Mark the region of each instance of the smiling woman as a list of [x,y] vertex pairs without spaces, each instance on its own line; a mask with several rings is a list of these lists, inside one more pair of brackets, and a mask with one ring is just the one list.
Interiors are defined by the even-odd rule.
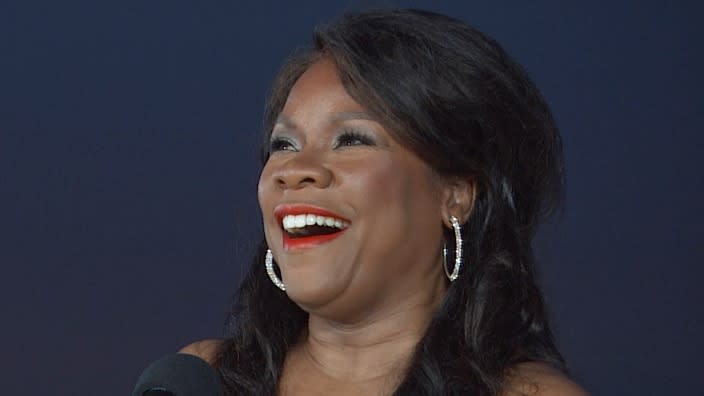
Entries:
[[[373,317],[385,316],[396,309],[399,301],[410,303],[414,301],[435,307],[445,290],[446,282],[439,260],[442,247],[443,209],[449,225],[449,207],[444,209],[442,203],[456,203],[462,197],[466,202],[456,204],[455,215],[466,219],[471,202],[471,183],[442,183],[431,167],[398,141],[377,121],[367,114],[353,119],[349,114],[365,114],[365,109],[350,96],[340,81],[334,60],[322,58],[307,69],[296,81],[281,112],[289,122],[275,124],[272,131],[269,157],[260,176],[259,199],[263,215],[267,242],[278,264],[290,298],[309,313],[341,323],[353,323]],[[310,229],[303,238],[282,226],[282,217],[295,215],[296,226],[309,226],[306,221],[319,214],[340,225],[334,233],[316,233]],[[417,248],[408,250],[406,243]]]
[[259,182],[258,196],[263,218],[265,239],[233,306],[229,335],[224,340],[193,344],[182,351],[205,357],[219,372],[229,395],[385,394],[408,395],[580,395],[585,393],[567,378],[563,361],[555,345],[540,292],[535,283],[531,242],[537,226],[558,204],[563,180],[560,136],[542,96],[522,71],[493,40],[463,23],[441,15],[421,11],[387,10],[348,16],[315,32],[314,48],[287,61],[275,82],[266,115],[264,163]]

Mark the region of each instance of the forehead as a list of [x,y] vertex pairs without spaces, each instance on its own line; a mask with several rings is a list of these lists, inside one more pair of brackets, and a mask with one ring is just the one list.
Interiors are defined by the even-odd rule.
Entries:
[[290,90],[282,112],[290,117],[303,111],[330,112],[362,112],[365,108],[355,101],[348,93],[340,80],[335,63],[331,59],[323,58],[312,64],[298,79]]

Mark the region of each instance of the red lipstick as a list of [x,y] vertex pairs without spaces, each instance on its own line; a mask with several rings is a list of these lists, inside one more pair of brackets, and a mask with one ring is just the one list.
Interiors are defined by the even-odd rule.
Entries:
[[333,233],[300,237],[292,237],[283,227],[282,223],[285,216],[290,215],[312,214],[322,216],[338,219],[349,223],[349,221],[343,217],[328,210],[314,206],[302,204],[281,204],[276,207],[274,211],[274,215],[282,230],[283,247],[286,251],[310,248],[329,242],[337,238],[343,234],[346,228]]

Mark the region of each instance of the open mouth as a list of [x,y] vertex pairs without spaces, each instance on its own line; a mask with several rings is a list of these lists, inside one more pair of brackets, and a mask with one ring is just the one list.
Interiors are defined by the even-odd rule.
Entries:
[[286,250],[295,250],[311,248],[331,241],[344,234],[350,225],[349,221],[329,211],[318,207],[307,205],[280,205],[275,210],[275,216],[278,219],[283,231],[283,245]]
[[315,247],[329,242],[343,235],[350,226],[350,221],[331,211],[315,205],[301,204],[281,204],[276,206],[274,210],[274,215],[283,231],[282,236],[283,246],[286,251],[305,249]]
[[294,239],[307,238],[319,236],[327,236],[338,233],[346,229],[350,224],[346,221],[338,218],[313,214],[298,214],[296,215],[287,215],[282,218],[282,227],[289,238]]

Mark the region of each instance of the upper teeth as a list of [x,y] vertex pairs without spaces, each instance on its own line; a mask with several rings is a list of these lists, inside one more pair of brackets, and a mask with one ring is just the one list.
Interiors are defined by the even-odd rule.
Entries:
[[298,215],[287,215],[283,217],[283,226],[285,230],[288,230],[298,228],[302,228],[306,226],[314,225],[334,227],[342,229],[346,228],[349,224],[345,221],[330,217],[311,214],[300,214]]

